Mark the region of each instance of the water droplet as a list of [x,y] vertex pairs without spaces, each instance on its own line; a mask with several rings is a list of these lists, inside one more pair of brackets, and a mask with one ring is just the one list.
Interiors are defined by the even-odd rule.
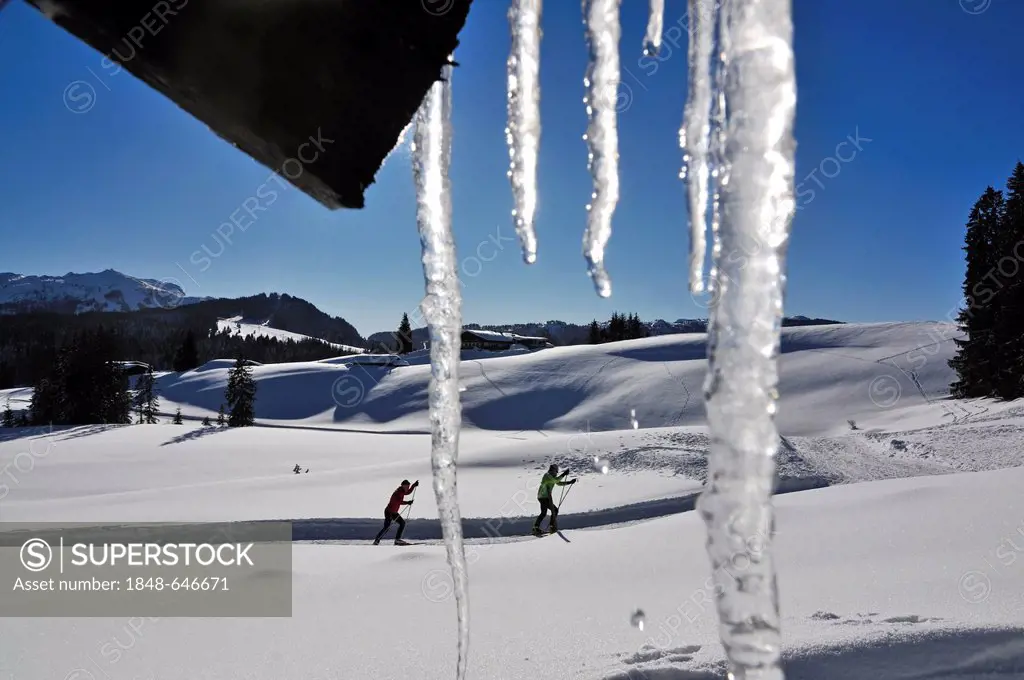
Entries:
[[631,409],[630,416],[631,425],[633,429],[638,429],[638,422],[636,418],[635,409]]
[[638,608],[632,615],[630,621],[633,626],[641,630],[645,629],[644,628],[645,622],[645,615],[643,611]]
[[595,456],[593,460],[594,467],[598,470],[603,474],[608,474],[610,467],[610,463],[607,459],[601,458]]

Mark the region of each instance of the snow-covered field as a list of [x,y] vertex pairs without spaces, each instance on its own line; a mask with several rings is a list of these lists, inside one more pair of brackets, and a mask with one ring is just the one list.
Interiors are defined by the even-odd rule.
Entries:
[[[2,619],[0,627],[0,677],[12,680],[253,679],[447,679],[455,676],[455,610],[429,475],[428,356],[420,351],[393,369],[324,362],[256,366],[258,429],[203,428],[197,420],[216,414],[227,378],[226,361],[158,378],[163,413],[181,407],[187,424],[0,431],[0,464],[7,473],[0,512],[3,521],[98,522],[289,519],[294,521],[294,614],[288,619],[96,619]],[[468,541],[471,613],[470,677],[550,680],[697,680],[724,677],[702,519],[690,510],[705,480],[707,437],[703,419],[704,335],[681,335],[510,355],[466,354],[462,364],[464,430],[461,437],[458,492]],[[778,427],[785,439],[780,455],[775,538],[789,679],[1024,678],[1024,405],[948,399],[953,330],[948,324],[910,323],[784,328]],[[537,482],[550,461],[571,468],[580,481],[565,498],[559,523],[565,537],[528,538]],[[405,537],[419,546],[370,545],[387,497],[402,478],[422,480]],[[113,641],[122,652],[115,664],[101,650]],[[31,398],[28,390],[7,391],[16,406]],[[636,609],[644,610],[642,630],[629,622]],[[608,462],[607,475],[595,468],[594,459]]]

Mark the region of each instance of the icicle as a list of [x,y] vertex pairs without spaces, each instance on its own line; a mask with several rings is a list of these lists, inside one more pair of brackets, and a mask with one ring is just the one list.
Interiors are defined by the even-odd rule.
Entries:
[[689,0],[688,7],[690,35],[688,50],[689,79],[687,101],[683,124],[679,132],[680,145],[684,152],[684,162],[680,177],[686,182],[690,222],[690,291],[695,294],[703,292],[703,267],[707,246],[706,240],[709,169],[708,157],[710,129],[711,85],[709,72],[714,28],[714,12],[704,13],[702,6],[707,0]]
[[506,134],[510,157],[510,168],[508,173],[513,191],[515,206],[513,214],[516,231],[522,248],[524,261],[528,264],[535,263],[537,246],[534,223],[537,201],[536,175],[539,141],[541,128],[539,108],[539,62],[540,56],[542,0],[514,0],[508,15],[512,36],[512,48],[507,64],[507,92],[508,122]]
[[451,64],[443,68],[442,81],[430,89],[417,113],[413,145],[413,165],[417,197],[417,222],[422,248],[426,294],[421,306],[429,330],[432,373],[428,397],[432,432],[431,457],[434,490],[449,564],[452,571],[458,621],[458,680],[466,679],[469,637],[468,576],[457,495],[456,467],[461,416],[458,375],[460,353],[461,302],[455,246],[451,230],[451,209],[449,179],[451,136]]
[[656,56],[659,52],[662,38],[664,15],[664,0],[649,0],[649,17],[643,49],[645,56]]
[[721,221],[721,191],[729,182],[729,169],[724,153],[724,131],[727,112],[724,86],[725,70],[725,54],[729,47],[729,39],[728,28],[725,24],[726,14],[721,11],[721,0],[707,0],[713,2],[711,14],[704,17],[713,24],[717,44],[714,53],[712,69],[713,77],[712,111],[710,121],[710,137],[709,141],[711,192],[711,210],[712,266],[708,276],[708,289],[712,294],[712,300],[717,300],[717,283],[718,277],[717,264],[721,255],[720,225]]
[[772,404],[777,400],[777,362],[784,282],[784,259],[793,212],[794,144],[792,135],[796,96],[790,0],[724,0],[720,26],[729,27],[725,47],[724,94],[728,114],[722,134],[724,157],[733,179],[721,185],[721,246],[727,254],[752,241],[761,247],[754,254],[717,261],[719,302],[711,311],[708,377],[704,387],[711,440],[707,488],[697,503],[708,529],[707,547],[720,593],[717,599],[721,639],[729,661],[731,679],[781,680],[785,677],[780,664],[781,633],[775,570],[770,545],[774,524],[771,496],[779,438],[772,415]]
[[618,48],[620,39],[619,6],[620,0],[583,0],[587,39],[590,55],[584,83],[587,91],[584,101],[589,121],[585,138],[588,145],[588,168],[593,176],[594,186],[591,202],[587,205],[588,223],[584,238],[584,252],[589,272],[599,296],[608,298],[611,294],[611,283],[604,267],[604,250],[612,231],[611,220],[619,198],[617,121],[616,100],[620,77],[620,69]]

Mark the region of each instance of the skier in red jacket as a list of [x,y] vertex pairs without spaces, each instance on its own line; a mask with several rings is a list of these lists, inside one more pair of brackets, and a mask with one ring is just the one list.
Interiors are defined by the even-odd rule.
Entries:
[[395,545],[407,545],[401,538],[406,524],[399,511],[402,505],[413,505],[413,500],[405,501],[404,496],[411,494],[418,486],[418,480],[410,486],[409,480],[403,480],[400,485],[393,493],[384,511],[384,526],[373,541],[373,545],[379,545],[380,541],[393,522],[398,523],[398,530],[395,541]]

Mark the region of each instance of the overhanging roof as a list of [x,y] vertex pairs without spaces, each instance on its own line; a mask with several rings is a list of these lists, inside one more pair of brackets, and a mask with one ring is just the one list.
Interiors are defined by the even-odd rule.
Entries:
[[[286,177],[292,184],[330,209],[365,207],[364,194],[382,164],[458,44],[457,36],[466,21],[471,0],[26,0],[54,22],[156,89],[252,158]],[[318,148],[309,141],[322,139]]]

